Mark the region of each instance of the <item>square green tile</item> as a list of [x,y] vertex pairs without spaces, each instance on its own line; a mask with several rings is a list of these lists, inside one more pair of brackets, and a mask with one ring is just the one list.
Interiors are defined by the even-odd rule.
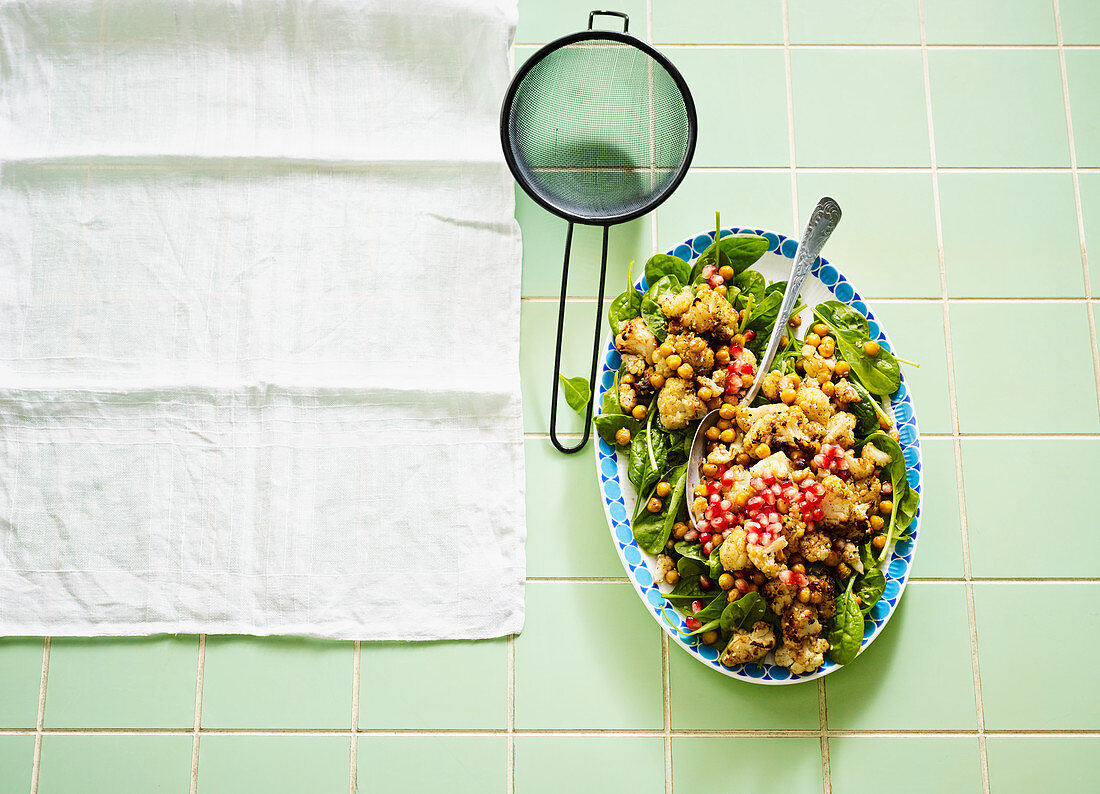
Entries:
[[0,767],[3,776],[1,781],[5,791],[18,792],[22,794],[31,790],[31,783],[35,738],[31,736],[0,736]]
[[[560,293],[567,223],[538,205],[517,186],[516,191],[516,217],[521,227],[523,256],[521,291],[524,297],[558,297]],[[629,262],[634,261],[633,274],[640,274],[652,251],[651,221],[648,215],[636,220],[611,227],[609,233],[606,293],[613,297],[625,288]],[[602,229],[585,225],[575,225],[571,247],[568,295],[595,298],[598,293],[600,262],[602,247]]]
[[562,455],[545,439],[526,439],[525,444],[527,530],[526,556],[528,577],[552,577],[623,576],[624,572],[608,530],[596,477],[596,470],[591,454]]
[[986,743],[989,772],[990,790],[1002,794],[1031,794],[1038,791],[1085,792],[1094,790],[1100,774],[1100,736],[987,736]]
[[1011,4],[999,0],[971,0],[961,3],[951,0],[923,0],[927,42],[931,44],[1056,44],[1056,36],[1053,10],[1051,0],[1015,0]]
[[[523,300],[521,307],[520,369],[524,431],[547,434],[549,427],[549,408],[553,384],[553,370],[558,308],[557,299],[542,301]],[[572,300],[567,303],[560,372],[567,377],[588,377],[591,363],[595,306],[595,300]],[[583,430],[583,418],[569,407],[559,389],[558,433],[577,433]],[[608,298],[601,314],[601,342],[610,329],[606,319]],[[625,284],[608,288],[611,299],[625,288]]]
[[788,9],[791,44],[920,44],[918,0],[895,0],[869,3],[864,0],[833,0],[825,4],[818,0],[789,0]]
[[160,636],[147,638],[53,639],[51,648],[44,717],[46,728],[192,728],[194,723],[198,638],[193,636]]
[[[962,453],[972,576],[1000,578],[1069,577],[1095,577],[1100,556],[1100,537],[1096,532],[1094,507],[1089,500],[1071,498],[1049,499],[1037,498],[1039,494],[1064,492],[1083,495],[1091,492],[1094,474],[1100,470],[1100,439],[1070,439],[1048,440],[1022,439],[1000,440],[963,439]],[[1044,526],[1057,533],[1058,543],[1036,542],[1036,529]],[[1020,472],[1027,472],[1025,493],[1015,497],[1005,483],[1020,482]]]
[[1084,291],[1072,175],[1045,173],[983,174],[947,172],[939,175],[945,268],[950,297],[1083,297]]
[[791,729],[816,730],[819,726],[817,685],[797,685],[777,687],[760,686],[723,676],[699,661],[671,641],[669,652],[671,712],[672,728],[676,730],[724,730]]
[[[1059,433],[1094,432],[1100,429],[1086,309],[1085,304],[1019,303],[955,303],[950,307],[951,327],[960,429],[963,433]],[[996,355],[991,346],[991,331],[1008,327],[1022,331],[1013,335],[1010,355]],[[1033,389],[1023,384],[1042,384],[1043,400],[1037,407]]]
[[911,303],[873,302],[871,308],[877,318],[881,319],[898,355],[921,366],[901,365],[908,388],[911,392],[919,428],[924,433],[946,433],[952,430],[946,358],[946,345],[944,333],[943,305],[939,302],[924,301]]
[[294,735],[272,736],[204,735],[200,741],[197,786],[203,794],[239,794],[243,792],[264,792],[268,794],[346,794],[350,787],[350,737]]
[[686,238],[714,228],[715,211],[720,212],[723,227],[738,226],[769,229],[782,233],[790,232],[793,220],[793,206],[789,172],[744,172],[736,173],[692,169],[675,193],[657,211],[659,249],[664,251]]
[[[976,583],[974,587],[975,610],[985,726],[987,730],[1100,730],[1100,684],[1082,666],[1082,660],[1094,656],[1100,587],[1094,583],[1027,583]],[[1069,639],[1077,646],[1074,653],[1031,652],[1026,641],[1032,632],[1041,632],[1042,636]]]
[[369,736],[360,738],[357,759],[357,773],[358,791],[370,794],[385,792],[452,792],[456,794],[485,794],[505,791],[507,778],[506,745],[504,736],[458,737],[437,736]]
[[1072,45],[1076,44],[1093,45],[1100,42],[1100,19],[1095,0],[1059,0],[1059,13],[1064,44]]
[[400,643],[394,642],[362,643],[360,665],[359,723],[361,727],[379,729],[502,729],[506,726],[507,640],[500,638],[492,640]]
[[701,44],[783,44],[781,0],[695,0],[687,7],[677,0],[652,0],[653,39],[658,45],[672,43]]
[[941,289],[931,173],[861,173],[855,172],[822,174],[798,172],[798,184],[800,205],[799,218],[805,219],[821,196],[827,195],[836,199],[844,210],[844,217],[829,241],[823,255],[847,276],[865,297],[940,297]]
[[0,728],[34,728],[36,724],[41,681],[43,649],[43,641],[39,638],[10,637],[0,639],[0,709]]
[[202,726],[209,728],[344,728],[350,726],[353,665],[353,644],[346,642],[329,642],[302,638],[274,637],[212,636],[207,639],[203,683]]
[[1070,164],[1058,54],[1052,50],[941,49],[928,52],[937,161],[940,167],[1028,166],[1041,167],[1064,167]]
[[1074,141],[1078,167],[1100,167],[1100,104],[1096,100],[1096,87],[1100,79],[1100,50],[1070,50],[1065,53],[1067,79],[1074,132]]
[[[791,53],[796,163],[801,167],[832,166],[928,166],[930,162],[922,61],[918,50],[885,50],[796,49]],[[822,74],[829,74],[829,80],[822,80]]]
[[930,791],[953,792],[976,792],[982,789],[979,748],[976,737],[950,738],[924,735],[903,738],[887,737],[833,737],[829,740],[831,782],[835,791],[857,791],[864,788],[869,780],[889,781],[890,794],[925,794]]
[[515,790],[524,794],[560,794],[564,791],[591,792],[630,792],[634,794],[664,794],[664,742],[662,737],[612,737],[596,735],[582,737],[522,736],[515,739]]
[[692,165],[735,167],[762,166],[789,166],[789,160],[785,65],[782,50],[688,48],[669,51],[669,58],[681,71],[691,90],[698,114],[699,135]]
[[662,671],[659,630],[629,584],[539,582],[527,584],[526,627],[516,641],[515,695],[516,727],[522,729],[554,728],[660,729],[663,724]]
[[918,578],[959,578],[963,577],[961,523],[959,515],[958,484],[953,440],[948,438],[921,438],[924,489],[922,494],[920,535],[917,553],[914,560],[912,575]]
[[[555,0],[551,3],[544,0],[520,0],[516,41],[522,43],[545,43],[562,36],[587,29],[590,13],[594,8],[591,3],[578,0]],[[629,33],[646,39],[646,0],[622,0],[613,5],[613,10],[628,13],[630,20]],[[622,31],[622,22],[614,17],[596,17],[594,28]]]
[[[797,792],[801,794],[812,794],[823,790],[820,740],[816,738],[758,738],[687,737],[673,739],[673,792],[731,791],[758,792]],[[717,781],[729,781],[731,788],[714,788]]]
[[1088,254],[1090,281],[1093,297],[1100,295],[1100,173],[1078,173],[1085,234],[1085,244]]
[[974,730],[977,725],[966,596],[963,584],[909,582],[895,614],[879,637],[848,668],[837,671],[825,679],[829,729],[840,730]]
[[102,735],[45,735],[42,744],[38,794],[69,794],[73,792],[185,792],[189,790],[192,756],[192,738],[188,736],[162,736],[152,735],[134,736]]

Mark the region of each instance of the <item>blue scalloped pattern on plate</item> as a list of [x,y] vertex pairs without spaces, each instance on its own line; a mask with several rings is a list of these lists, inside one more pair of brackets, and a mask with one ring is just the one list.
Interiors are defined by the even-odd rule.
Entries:
[[[619,556],[635,589],[663,629],[686,650],[702,663],[729,676],[760,684],[787,684],[816,679],[840,667],[827,658],[823,666],[811,674],[800,675],[774,664],[741,664],[729,669],[718,662],[718,653],[713,647],[687,643],[667,620],[677,620],[678,631],[687,632],[686,622],[675,610],[669,609],[649,566],[651,561],[634,540],[619,475],[618,451],[597,436],[596,455],[599,483],[610,530]],[[867,616],[860,653],[876,638],[895,611],[910,573],[919,532],[922,503],[909,529],[910,540],[895,545],[883,568],[887,581],[883,597]],[[920,496],[923,484],[919,433],[911,398],[903,375],[900,387],[891,397],[891,406],[908,470],[908,481]],[[871,337],[888,350],[893,348],[880,324],[854,286],[828,261],[819,257],[811,272],[837,299],[853,307],[867,318]],[[764,236],[769,240],[769,251],[793,260],[798,242],[778,233],[760,229],[731,227],[722,229],[722,235],[743,233]],[[598,382],[597,404],[612,384],[621,359],[609,334]],[[688,238],[666,252],[691,262],[714,241],[714,232]],[[636,284],[644,290],[645,280],[641,277]]]

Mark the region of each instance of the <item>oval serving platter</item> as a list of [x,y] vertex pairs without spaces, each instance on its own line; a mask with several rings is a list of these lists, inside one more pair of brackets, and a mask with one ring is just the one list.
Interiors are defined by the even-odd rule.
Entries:
[[[676,643],[701,663],[725,675],[758,684],[781,685],[817,679],[840,667],[826,656],[824,665],[812,673],[800,675],[772,663],[770,653],[763,664],[740,664],[729,669],[718,662],[719,652],[713,647],[689,643],[680,633],[689,631],[683,616],[666,603],[662,593],[672,589],[668,584],[656,585],[654,579],[655,558],[642,551],[634,539],[630,523],[636,497],[626,475],[627,456],[596,436],[595,452],[598,482],[608,526],[621,563],[647,611]],[[866,619],[860,654],[874,641],[896,609],[909,576],[918,539],[923,499],[908,530],[912,540],[894,544],[880,567],[887,578],[886,590]],[[833,298],[853,307],[867,317],[871,338],[891,352],[895,351],[884,329],[852,284],[829,261],[818,257],[802,291],[802,299],[810,307]],[[906,463],[909,482],[920,498],[923,485],[919,431],[904,373],[898,391],[891,396],[889,407],[894,419]],[[722,234],[757,234],[769,239],[769,251],[754,265],[769,281],[787,279],[798,241],[772,231],[743,227],[722,228]],[[612,384],[621,361],[611,333],[606,334],[595,403],[600,406],[602,395]],[[692,263],[714,241],[714,231],[686,239],[666,252]],[[644,277],[637,280],[636,287],[646,289]],[[804,309],[802,315],[808,318],[810,310]]]

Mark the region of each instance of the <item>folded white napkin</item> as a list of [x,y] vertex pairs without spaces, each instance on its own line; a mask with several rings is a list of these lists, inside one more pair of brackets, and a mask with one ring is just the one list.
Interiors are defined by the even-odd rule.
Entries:
[[511,182],[500,151],[497,121],[516,16],[515,0],[390,0],[298,2],[146,0],[118,3],[53,0],[0,6],[0,634],[287,633],[349,639],[479,638],[519,631],[523,617],[524,488],[518,370],[520,249]]

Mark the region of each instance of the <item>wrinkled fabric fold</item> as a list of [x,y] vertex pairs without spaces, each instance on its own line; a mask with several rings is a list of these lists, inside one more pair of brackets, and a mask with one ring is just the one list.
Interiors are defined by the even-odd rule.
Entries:
[[497,105],[509,78],[508,52],[516,21],[515,0],[253,2],[160,0],[111,3],[52,0],[0,5],[0,573],[0,635],[126,635],[168,632],[294,634],[341,639],[487,638],[519,631],[523,621],[525,515],[518,360],[520,251],[512,184],[499,149]]

